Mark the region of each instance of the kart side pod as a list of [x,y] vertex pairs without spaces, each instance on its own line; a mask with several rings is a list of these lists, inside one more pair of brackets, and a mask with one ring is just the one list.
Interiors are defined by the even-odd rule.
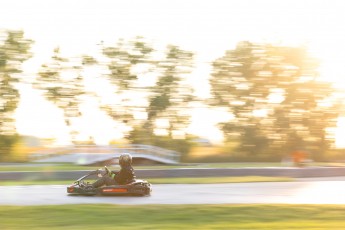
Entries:
[[102,191],[102,193],[127,193],[128,191],[128,189],[124,188],[103,188]]

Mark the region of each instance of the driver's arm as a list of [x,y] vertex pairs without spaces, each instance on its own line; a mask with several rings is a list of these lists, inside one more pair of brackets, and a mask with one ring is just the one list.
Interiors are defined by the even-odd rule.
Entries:
[[118,172],[113,171],[109,171],[109,176],[114,179],[115,177],[118,173]]

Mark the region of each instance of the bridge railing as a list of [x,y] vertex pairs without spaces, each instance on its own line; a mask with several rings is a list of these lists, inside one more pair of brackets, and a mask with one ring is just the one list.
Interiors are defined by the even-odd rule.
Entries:
[[180,153],[175,151],[162,148],[155,146],[136,144],[135,145],[131,145],[119,148],[120,147],[113,147],[113,149],[116,153],[116,151],[120,153],[125,153],[125,152],[137,154],[143,154],[150,155],[162,158],[173,160],[178,162],[180,159],[181,154]]
[[31,160],[37,160],[57,156],[68,154],[83,153],[94,153],[92,154],[98,153],[102,154],[103,153],[111,153],[118,154],[125,153],[145,155],[150,156],[154,156],[158,158],[165,159],[175,162],[179,162],[181,154],[179,152],[162,148],[155,146],[139,144],[127,144],[125,145],[106,145],[102,146],[98,145],[83,145],[67,146],[63,146],[56,148],[47,149],[36,152],[30,154],[31,156]]

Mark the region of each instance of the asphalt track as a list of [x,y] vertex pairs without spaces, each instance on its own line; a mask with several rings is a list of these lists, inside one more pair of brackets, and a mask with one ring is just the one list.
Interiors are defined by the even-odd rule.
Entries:
[[98,197],[70,196],[66,194],[66,186],[59,185],[10,186],[0,186],[0,205],[46,205],[69,204],[110,204],[133,205],[158,204],[263,204],[345,204],[345,177],[337,178],[325,178],[303,179],[293,182],[271,182],[249,183],[206,184],[167,184],[153,185],[153,191],[150,197]]

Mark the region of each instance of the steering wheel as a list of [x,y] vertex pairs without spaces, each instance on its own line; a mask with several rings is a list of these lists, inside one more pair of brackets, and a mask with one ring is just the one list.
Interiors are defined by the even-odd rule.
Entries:
[[106,167],[108,166],[104,166],[106,174],[107,175],[111,174],[110,173],[110,170]]

